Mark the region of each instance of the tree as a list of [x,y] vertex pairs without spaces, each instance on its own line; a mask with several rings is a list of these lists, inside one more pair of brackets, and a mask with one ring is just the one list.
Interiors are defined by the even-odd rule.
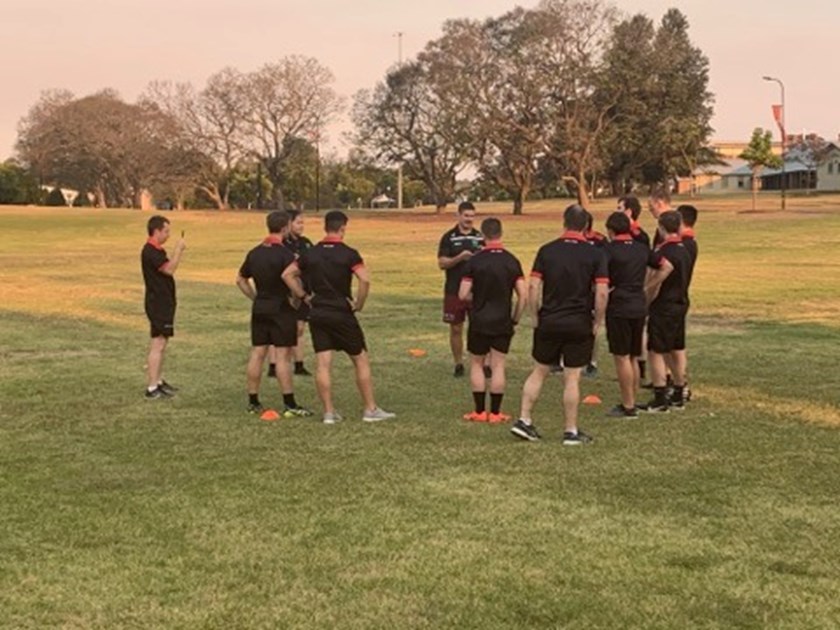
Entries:
[[739,158],[745,160],[752,170],[752,209],[755,210],[759,176],[764,167],[779,168],[782,163],[782,159],[774,154],[772,150],[772,132],[768,130],[766,131],[761,128],[756,128],[753,133],[749,144],[745,150],[739,155]]
[[39,203],[42,198],[37,179],[31,171],[10,158],[4,162],[0,163],[0,205],[8,204],[13,205],[32,204]]

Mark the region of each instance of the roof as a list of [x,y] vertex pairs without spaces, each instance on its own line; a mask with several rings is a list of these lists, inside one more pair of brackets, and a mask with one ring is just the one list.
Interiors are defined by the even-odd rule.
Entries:
[[[784,172],[788,173],[807,172],[815,170],[799,160],[789,160],[785,162]],[[752,176],[752,170],[748,164],[744,164],[722,175],[726,176]],[[776,169],[772,168],[764,168],[760,175],[763,177],[778,175],[783,172],[781,168]]]

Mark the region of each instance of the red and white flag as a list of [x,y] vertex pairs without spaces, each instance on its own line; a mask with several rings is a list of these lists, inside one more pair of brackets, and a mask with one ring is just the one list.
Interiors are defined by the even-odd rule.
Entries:
[[772,105],[773,116],[784,138],[785,132],[783,120],[783,116],[784,114],[782,105]]

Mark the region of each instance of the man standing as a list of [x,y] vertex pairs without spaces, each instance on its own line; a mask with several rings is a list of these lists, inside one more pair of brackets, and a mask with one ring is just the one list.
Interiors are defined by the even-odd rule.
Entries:
[[[657,223],[657,228],[659,228],[658,220],[663,213],[672,211],[670,192],[666,186],[657,186],[651,192],[649,200],[649,210],[653,217]],[[661,230],[657,229],[654,235],[653,243],[653,247],[659,246],[664,239],[661,234]]]
[[162,379],[162,370],[165,350],[170,337],[174,335],[174,319],[176,308],[176,293],[174,275],[179,265],[186,245],[183,238],[176,243],[172,259],[168,258],[163,246],[170,236],[170,223],[168,219],[158,214],[149,219],[147,226],[148,239],[141,251],[141,264],[145,287],[145,311],[150,323],[150,333],[151,339],[147,362],[147,387],[145,395],[146,399],[155,399],[171,397],[178,390]]
[[465,263],[482,247],[484,240],[480,232],[473,227],[475,216],[475,208],[471,202],[462,202],[458,208],[458,224],[442,236],[438,250],[438,264],[440,269],[445,270],[446,277],[444,290],[443,321],[450,325],[450,346],[454,361],[454,377],[464,377],[463,354],[463,328],[469,305],[458,297],[460,284],[465,272]]
[[[313,243],[304,234],[304,221],[303,214],[297,210],[288,210],[289,220],[288,233],[284,243],[294,253],[296,261],[306,251],[312,247]],[[304,366],[303,336],[305,331],[306,322],[309,316],[309,307],[302,304],[297,313],[297,344],[294,349],[294,375],[311,376],[310,372]]]
[[[690,255],[683,244],[679,233],[681,224],[680,214],[674,211],[665,211],[659,218],[660,245],[656,250],[673,265],[673,270],[661,284],[658,291],[652,286],[646,287],[649,302],[648,337],[648,357],[654,389],[654,399],[642,408],[652,413],[668,412],[672,406],[680,410],[684,405],[685,368],[685,328],[685,321],[688,308],[688,291],[691,261]],[[666,361],[670,361],[674,386],[673,395],[669,398],[667,394],[667,366]]]
[[[329,425],[341,420],[333,404],[331,388],[331,368],[334,350],[346,352],[354,364],[357,386],[364,402],[363,421],[372,422],[394,418],[395,414],[382,410],[375,402],[369,359],[364,336],[355,314],[363,309],[370,287],[370,276],[359,253],[343,242],[348,218],[342,211],[329,211],[325,217],[325,239],[307,251],[284,271],[283,278],[295,298],[311,306],[310,329],[317,362],[316,385],[324,407],[323,421]],[[350,289],[354,274],[358,281],[358,291],[354,300]]]
[[621,394],[621,403],[607,413],[612,417],[637,418],[635,397],[640,378],[639,369],[635,358],[641,355],[643,334],[647,308],[645,294],[645,284],[649,269],[655,270],[651,275],[649,282],[651,290],[655,290],[673,269],[671,264],[657,252],[652,251],[642,243],[634,239],[631,232],[631,221],[625,213],[615,212],[608,219],[606,225],[611,240],[606,249],[610,282],[610,294],[606,317],[607,338],[610,352],[613,356]]
[[630,234],[634,240],[639,242],[649,249],[651,248],[651,241],[649,236],[640,225],[639,220],[642,209],[638,198],[634,196],[630,195],[619,198],[617,207],[617,211],[626,214],[630,220],[631,228]]
[[580,394],[579,384],[582,370],[591,360],[593,342],[598,329],[603,325],[608,297],[608,271],[605,253],[587,242],[583,233],[586,227],[586,211],[577,204],[566,209],[564,216],[565,231],[560,238],[541,247],[537,254],[531,275],[528,304],[535,325],[532,355],[536,363],[523,388],[520,417],[511,430],[514,435],[523,439],[534,441],[541,438],[531,420],[532,409],[538,398],[544,381],[552,366],[563,358],[565,427],[563,445],[581,445],[593,439],[579,430],[577,425]]
[[312,412],[298,405],[294,397],[290,362],[294,346],[297,342],[297,321],[294,309],[290,302],[289,290],[282,278],[282,273],[295,260],[292,252],[283,245],[282,235],[288,224],[288,215],[281,211],[273,211],[267,215],[266,222],[269,234],[261,244],[249,251],[239,271],[236,282],[242,293],[252,301],[251,329],[252,347],[246,373],[247,378],[248,408],[249,413],[261,413],[264,409],[259,399],[259,390],[262,368],[270,346],[274,347],[276,355],[276,378],[283,394],[284,406],[283,416],[288,418],[312,416]]
[[[526,286],[521,265],[517,258],[505,250],[502,243],[502,224],[497,218],[488,218],[481,223],[481,230],[486,240],[483,250],[474,255],[466,264],[465,275],[461,281],[458,298],[472,304],[467,339],[467,348],[471,355],[470,375],[475,407],[474,411],[464,416],[468,421],[498,423],[508,421],[510,417],[500,413],[505,387],[505,359],[509,349],[515,326],[519,323],[526,301]],[[486,410],[487,381],[484,370],[484,364],[489,354],[491,371],[490,394],[491,406],[489,415]],[[517,297],[516,307],[512,315],[512,294],[515,290]]]
[[[680,234],[684,246],[689,253],[691,260],[689,275],[689,288],[693,278],[693,274],[699,252],[694,229],[698,214],[697,208],[692,205],[680,205],[677,209],[681,216],[682,220],[682,224]],[[682,351],[677,351],[685,355],[684,359],[686,372],[686,381],[683,393],[684,402],[689,402],[691,398],[691,392],[688,381],[687,349]],[[690,293],[688,297],[689,306],[690,308]]]

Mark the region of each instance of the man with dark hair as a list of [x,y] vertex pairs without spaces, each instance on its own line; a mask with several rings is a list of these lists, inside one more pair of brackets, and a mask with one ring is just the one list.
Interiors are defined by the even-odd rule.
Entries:
[[[465,274],[459,287],[459,299],[472,304],[467,339],[467,348],[471,355],[470,375],[475,407],[474,411],[464,416],[465,421],[496,423],[508,421],[510,417],[500,412],[505,388],[505,361],[514,332],[514,328],[519,322],[526,303],[526,286],[521,265],[517,258],[504,249],[502,242],[502,224],[497,218],[487,218],[482,222],[481,230],[486,240],[485,247],[466,262]],[[491,371],[490,392],[491,407],[488,415],[486,408],[487,381],[484,370],[485,361],[489,355]],[[513,291],[517,296],[515,310],[511,315]]]
[[586,211],[578,205],[571,205],[564,213],[565,232],[556,240],[542,246],[538,252],[532,269],[528,305],[535,325],[532,354],[536,364],[523,388],[521,414],[511,431],[515,436],[532,441],[541,439],[531,420],[531,412],[551,367],[563,359],[565,426],[563,445],[579,445],[591,441],[591,437],[578,430],[577,422],[579,407],[581,370],[590,362],[595,334],[603,324],[608,298],[608,273],[606,257],[603,251],[588,244],[583,233],[586,227]]
[[612,417],[637,418],[635,397],[640,378],[638,365],[634,359],[641,355],[643,334],[647,308],[645,296],[645,286],[648,269],[654,270],[648,281],[651,290],[655,290],[673,269],[669,261],[631,236],[631,219],[625,213],[615,212],[608,218],[606,225],[611,241],[606,247],[610,281],[610,295],[606,317],[607,336],[610,352],[613,356],[621,394],[621,402],[606,414]]
[[[648,357],[654,389],[654,399],[642,408],[653,413],[668,412],[671,407],[682,409],[685,381],[685,353],[680,351],[685,350],[685,322],[688,305],[688,292],[691,258],[680,237],[681,217],[676,211],[664,211],[658,219],[661,244],[657,248],[658,253],[672,264],[673,270],[661,284],[658,290],[652,285],[646,287],[649,303],[648,336]],[[667,362],[670,358],[674,389],[670,400],[667,393]]]
[[145,311],[150,323],[150,334],[151,338],[147,362],[147,385],[145,396],[148,400],[172,397],[177,389],[166,382],[162,376],[164,356],[169,338],[174,335],[174,319],[176,308],[176,293],[174,275],[179,265],[186,245],[183,237],[176,243],[172,258],[168,258],[163,246],[170,236],[170,223],[168,219],[158,214],[150,218],[147,224],[148,239],[141,251],[141,265],[145,288]]
[[[349,355],[354,365],[357,386],[364,402],[363,422],[373,422],[394,418],[395,414],[383,410],[375,402],[369,359],[364,336],[355,314],[363,309],[370,287],[370,276],[359,253],[346,245],[343,241],[348,221],[347,215],[340,211],[329,211],[325,217],[325,239],[302,254],[299,260],[289,266],[283,273],[283,279],[291,290],[294,297],[310,306],[310,330],[317,361],[316,386],[324,407],[323,423],[334,424],[342,419],[333,404],[331,384],[331,365],[334,351],[343,351]],[[358,290],[354,300],[351,289],[353,275],[358,279]]]
[[597,247],[602,248],[606,246],[607,242],[606,236],[602,233],[594,229],[594,216],[588,211],[586,211],[587,222],[584,234],[588,242]]
[[464,376],[463,355],[463,328],[469,305],[458,298],[458,294],[461,281],[464,275],[466,261],[483,247],[484,239],[480,232],[473,227],[476,212],[474,205],[469,202],[462,202],[458,208],[458,222],[455,227],[444,234],[440,241],[438,251],[438,267],[445,271],[446,280],[444,290],[443,321],[450,325],[450,346],[454,361],[454,377]]
[[618,199],[617,211],[626,214],[630,220],[631,229],[630,233],[633,239],[641,243],[650,250],[651,244],[650,237],[640,225],[639,220],[642,209],[641,204],[638,198],[629,194]]
[[[659,217],[665,212],[672,211],[671,202],[671,197],[668,187],[659,185],[653,188],[650,195],[648,204],[649,210],[654,218],[657,222],[657,229]],[[662,243],[663,238],[659,229],[654,233],[653,246],[656,247]]]
[[[288,210],[289,223],[284,243],[294,254],[296,260],[314,244],[304,234],[304,218],[302,212],[295,210]],[[304,303],[297,311],[297,344],[294,349],[294,375],[311,376],[310,372],[304,367],[303,337],[307,320],[309,315],[309,309]]]
[[270,346],[274,347],[276,355],[276,377],[283,396],[284,404],[283,416],[288,418],[312,416],[312,412],[298,405],[294,395],[291,370],[291,360],[293,349],[297,341],[297,324],[295,312],[290,300],[289,290],[282,278],[282,273],[295,259],[291,251],[283,245],[283,235],[288,223],[288,213],[274,210],[266,216],[266,223],[269,234],[261,244],[249,251],[235,281],[242,293],[252,301],[251,330],[252,347],[246,373],[247,378],[248,408],[249,413],[262,413],[264,409],[259,399],[259,391],[262,368]]
[[[684,246],[689,253],[691,260],[691,264],[689,274],[689,287],[693,279],[693,274],[699,252],[694,229],[698,215],[697,208],[691,205],[680,205],[677,209],[682,218],[682,226],[680,231],[680,235]],[[688,376],[687,355],[687,350],[676,351],[685,355],[684,359],[686,367],[686,382],[684,390],[684,402],[689,402],[691,397],[691,392],[687,380]],[[689,297],[689,307],[690,305],[690,295]]]

